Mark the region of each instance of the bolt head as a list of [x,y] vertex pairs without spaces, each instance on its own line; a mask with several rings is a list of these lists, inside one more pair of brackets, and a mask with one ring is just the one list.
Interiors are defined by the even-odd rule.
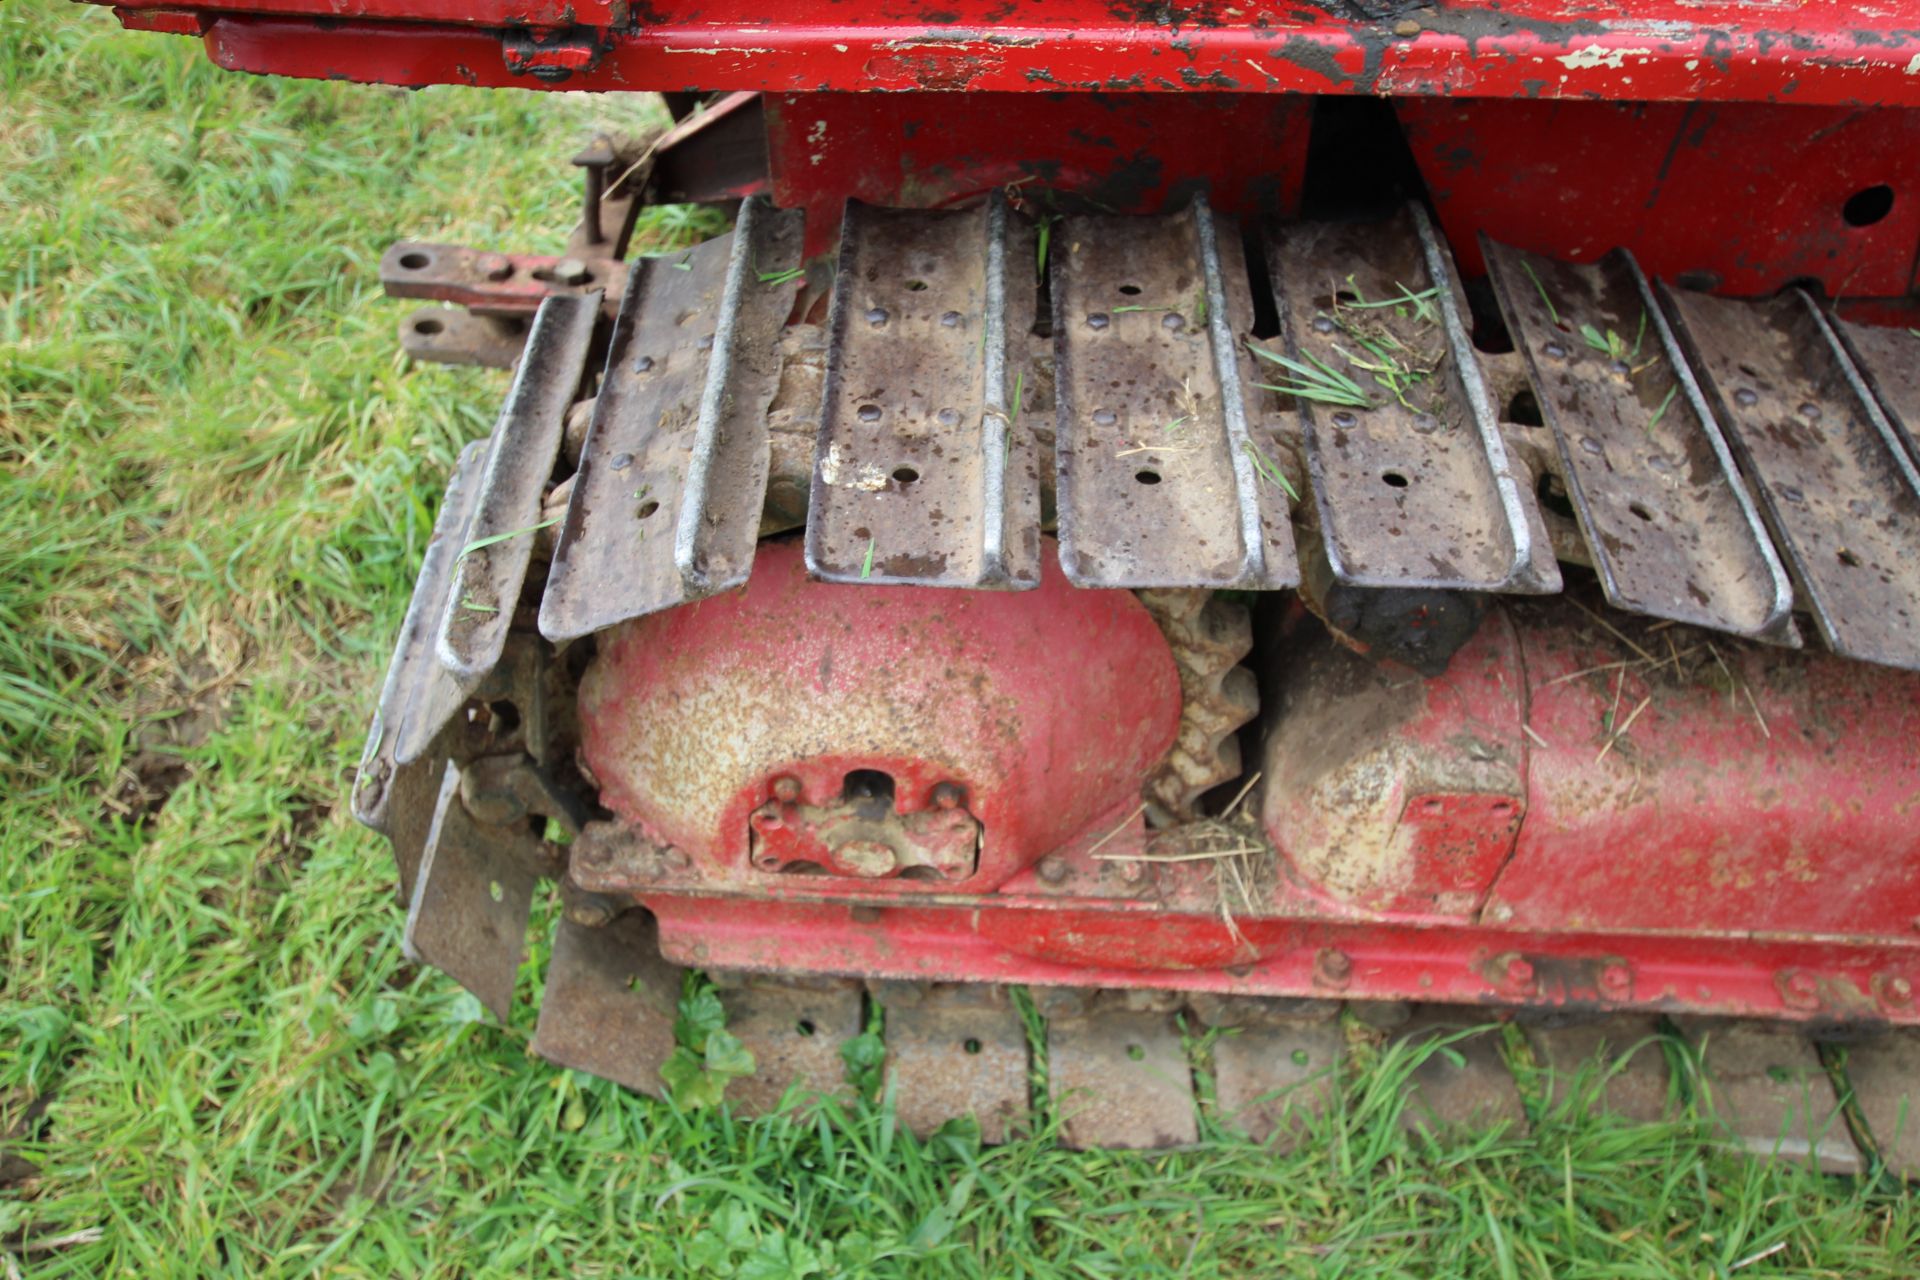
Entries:
[[778,801],[784,804],[796,803],[802,794],[802,787],[799,779],[791,775],[784,775],[775,779],[772,784],[772,795]]
[[1610,991],[1625,991],[1631,984],[1631,973],[1624,964],[1615,963],[1606,965],[1601,974],[1601,986]]
[[1321,950],[1316,957],[1316,974],[1324,982],[1343,984],[1350,978],[1352,970],[1352,959],[1339,949],[1327,948]]
[[569,921],[582,927],[591,928],[600,928],[610,923],[614,915],[612,907],[606,902],[588,899],[569,904],[566,909],[566,915]]
[[562,258],[552,267],[552,275],[555,281],[564,285],[575,286],[587,283],[591,278],[591,273],[585,262],[577,258]]

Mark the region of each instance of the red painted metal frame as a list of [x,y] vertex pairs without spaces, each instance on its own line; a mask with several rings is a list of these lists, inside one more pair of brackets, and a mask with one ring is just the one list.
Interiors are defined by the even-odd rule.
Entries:
[[[1146,3],[1142,0],[823,0],[716,0],[673,8],[637,4],[628,18],[618,0],[204,0],[198,5],[120,6],[128,25],[181,31],[183,12],[199,15],[211,55],[224,67],[263,73],[412,85],[439,83],[602,90],[758,90],[772,92],[899,90],[1248,92],[1699,101],[1774,101],[1827,105],[1920,105],[1920,25],[1906,4],[1871,11],[1843,0],[1809,0],[1782,10],[1735,1],[1662,0],[1608,12],[1577,0],[1459,3],[1390,9],[1377,19],[1348,18],[1325,8]],[[556,80],[536,79],[510,68],[503,50],[515,30],[568,40],[586,52],[555,68]]]
[[[1262,959],[1233,964],[1234,943],[1217,914],[1211,917],[1156,912],[1149,904],[1099,903],[1078,910],[1056,902],[995,898],[991,912],[974,903],[863,905],[644,895],[639,899],[659,920],[661,951],[673,962],[725,970],[824,973],[938,981],[978,981],[1121,988],[1142,986],[1251,995],[1407,999],[1517,1006],[1648,1008],[1829,1023],[1868,1022],[1920,1023],[1912,992],[1920,989],[1920,945],[1671,935],[1506,930],[1471,926],[1413,927],[1389,923],[1312,920],[1236,922],[1268,951]],[[1175,941],[1188,948],[1196,967],[1151,971],[1098,962],[1103,949],[1118,959],[1139,945]]]
[[766,112],[772,195],[778,205],[808,209],[809,242],[817,251],[829,247],[848,197],[887,207],[940,207],[1004,188],[1016,206],[1044,213],[1054,193],[1070,193],[1082,207],[1117,213],[1155,213],[1184,206],[1194,189],[1206,190],[1215,209],[1229,213],[1280,219],[1298,213],[1305,176],[1312,109],[1310,98],[1256,94],[873,94],[823,93],[770,96]]
[[[1395,104],[1435,208],[1465,271],[1484,274],[1477,235],[1566,261],[1594,261],[1619,245],[1629,247],[1648,274],[1734,295],[1762,295],[1796,281],[1818,280],[1833,297],[1891,297],[1906,293],[1914,273],[1920,218],[1920,110],[1742,104],[1447,101],[1409,98]],[[1883,216],[1865,225],[1850,225],[1844,213],[1850,196],[1881,184],[1890,188],[1894,200]]]

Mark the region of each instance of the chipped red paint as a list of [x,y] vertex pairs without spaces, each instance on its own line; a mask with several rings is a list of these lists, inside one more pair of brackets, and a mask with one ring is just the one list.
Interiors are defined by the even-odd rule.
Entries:
[[[1920,947],[1905,941],[1838,942],[1563,931],[1511,931],[1461,925],[1417,929],[1365,921],[1236,922],[1242,932],[1257,933],[1263,955],[1249,959],[1238,953],[1218,915],[1170,916],[1136,904],[1067,905],[1027,902],[989,911],[965,903],[862,906],[648,895],[639,899],[659,920],[661,950],[673,962],[724,970],[827,973],[883,978],[1206,991],[1249,995],[1418,1000],[1538,1007],[1644,1008],[1825,1023],[1920,1023],[1920,1007],[1893,994],[1920,983]],[[1164,967],[1144,973],[1137,963],[1144,952],[1158,956]],[[1811,978],[1812,996],[1794,994],[1793,975]],[[1323,951],[1345,957],[1345,965],[1322,962]]]
[[[1920,238],[1920,185],[1920,111],[1744,104],[1549,102],[1452,102],[1408,97],[1396,105],[1441,222],[1466,272],[1484,273],[1476,233],[1547,256],[1590,263],[1617,246],[1629,247],[1647,273],[1734,295],[1762,295],[1797,281],[1817,280],[1835,297],[1893,297],[1908,291]],[[1890,206],[1862,226],[1848,221],[1849,198],[1884,184],[1895,194]]]
[[1428,680],[1374,665],[1323,642],[1273,656],[1274,687],[1287,708],[1263,762],[1272,783],[1261,816],[1286,862],[1225,914],[1215,867],[1152,847],[1139,820],[1094,822],[1044,860],[979,893],[964,884],[910,899],[818,876],[756,884],[694,865],[594,890],[629,893],[657,915],[669,958],[718,967],[937,979],[1166,987],[1259,994],[1622,1005],[1844,1021],[1920,1019],[1912,1005],[1880,996],[1920,977],[1920,674],[1665,628],[1623,637],[1565,604],[1497,608],[1446,674]]
[[[1804,0],[1788,9],[1733,1],[1660,0],[1609,13],[1576,0],[1390,6],[1377,18],[1356,20],[1327,5],[1274,8],[1103,0],[786,0],[713,0],[699,8],[635,5],[632,24],[616,0],[205,0],[193,9],[216,18],[205,39],[216,62],[238,70],[411,85],[442,82],[599,90],[1240,92],[1703,101],[1773,101],[1828,105],[1920,105],[1920,30],[1901,9],[1867,10],[1843,0]],[[604,36],[605,58],[560,82],[512,75],[502,59],[503,31],[573,26]]]
[[984,827],[977,872],[954,880],[880,879],[862,882],[878,892],[987,891],[1135,803],[1146,776],[1174,741],[1180,712],[1178,676],[1170,649],[1150,615],[1131,593],[1075,590],[1066,583],[1050,541],[1041,551],[1042,583],[1036,590],[1005,592],[823,583],[808,579],[797,542],[763,542],[746,587],[602,631],[581,695],[582,755],[600,786],[602,803],[658,841],[690,855],[689,875],[777,894],[804,892],[822,883],[815,877],[763,873],[748,864],[750,818],[788,777],[807,804],[828,804],[854,771],[880,771],[893,780],[896,811],[906,816],[934,807],[942,783],[960,787],[967,811]]
[[1069,192],[1111,213],[1155,213],[1180,206],[1197,186],[1204,188],[1217,211],[1284,218],[1298,211],[1306,164],[1311,110],[1308,99],[1261,94],[1121,95],[972,93],[931,97],[921,95],[825,93],[774,96],[766,104],[772,195],[781,207],[805,207],[820,250],[838,229],[843,201],[849,197],[890,207],[941,207],[999,187],[1020,203],[1023,191],[1035,193],[1034,212],[1044,212],[1038,192]]

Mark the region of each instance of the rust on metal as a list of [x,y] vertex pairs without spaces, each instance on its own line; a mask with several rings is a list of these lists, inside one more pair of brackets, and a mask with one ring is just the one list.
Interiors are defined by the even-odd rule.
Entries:
[[1736,455],[1757,490],[1773,532],[1826,642],[1838,653],[1866,661],[1920,670],[1920,476],[1813,300],[1797,289],[1763,302],[1736,302],[1668,289],[1658,286],[1683,348],[1709,388]]
[[1001,1143],[1016,1135],[1029,1110],[1028,1051],[1025,1028],[1004,987],[991,984],[932,985],[883,982],[874,991],[884,1008],[889,1085],[901,1124],[924,1138],[956,1116],[976,1119],[984,1142]]
[[781,981],[776,979],[751,977],[735,985],[723,980],[720,995],[727,1014],[727,1028],[755,1058],[755,1072],[729,1085],[727,1098],[742,1114],[757,1115],[776,1111],[791,1088],[801,1093],[845,1094],[847,1085],[842,1046],[861,1032],[863,1011],[860,988],[852,981],[831,979]]
[[1233,1000],[1224,1021],[1214,1023],[1233,1029],[1212,1042],[1215,1095],[1221,1118],[1259,1141],[1270,1141],[1278,1152],[1293,1150],[1302,1121],[1330,1105],[1340,1085],[1339,1071],[1346,1052],[1345,1033],[1334,1006],[1300,1011],[1289,1006],[1300,1002]]
[[1833,323],[1861,375],[1915,463],[1920,465],[1920,337],[1913,328],[1870,325],[1835,318]]
[[1560,585],[1551,554],[1536,558],[1526,506],[1502,441],[1432,228],[1412,205],[1385,223],[1303,223],[1269,232],[1268,259],[1290,368],[1263,359],[1263,384],[1288,390],[1302,422],[1308,467],[1325,548],[1336,581],[1369,587],[1553,591]]
[[[352,810],[357,821],[388,836],[400,871],[402,901],[411,901],[416,871],[426,842],[449,755],[441,732],[458,705],[458,692],[434,657],[433,642],[461,529],[466,521],[485,445],[477,440],[462,449],[442,503],[388,667],[352,791]],[[403,761],[400,754],[405,728],[411,721],[416,724],[412,749]]]
[[1679,1098],[1668,1076],[1659,1020],[1645,1015],[1622,1015],[1575,1021],[1522,1021],[1523,1033],[1537,1063],[1548,1070],[1547,1082],[1555,1101],[1565,1099],[1589,1071],[1598,1073],[1599,1095],[1608,1111],[1637,1123],[1654,1123],[1674,1117]]
[[1566,483],[1609,601],[1630,611],[1791,644],[1799,643],[1791,618],[1792,588],[1707,405],[1644,276],[1624,249],[1588,266],[1559,263],[1488,242],[1483,245],[1493,283],[1558,448]]
[[621,309],[539,614],[540,631],[551,641],[579,638],[608,626],[737,585],[747,573],[765,499],[768,468],[766,413],[779,381],[778,336],[793,298],[798,222],[750,200],[733,232],[670,257],[648,259],[640,264]]
[[559,455],[567,413],[581,384],[599,310],[599,294],[590,293],[577,297],[551,297],[541,304],[491,439],[472,514],[465,531],[467,541],[455,559],[435,655],[458,680],[470,684],[483,678],[499,664],[524,588],[545,495]]
[[1074,1149],[1108,1146],[1158,1148],[1194,1143],[1198,1135],[1191,1073],[1179,1030],[1168,1012],[1131,1010],[1123,1002],[1094,1000],[1083,1010],[1066,1009],[1049,1017],[1047,1034],[1049,1083],[1064,1145]]
[[682,984],[682,970],[660,958],[653,920],[643,911],[629,911],[601,927],[586,927],[563,918],[556,933],[532,1048],[537,1055],[562,1067],[589,1072],[651,1096],[663,1096],[660,1070],[675,1049],[675,1020]]
[[947,586],[1036,586],[1039,580],[1039,489],[1037,465],[1027,451],[1013,449],[1020,390],[1008,361],[1010,342],[1024,346],[1034,295],[1029,235],[998,194],[971,211],[880,211],[850,200],[846,207],[829,324],[829,353],[807,531],[808,568],[823,580],[889,582]]
[[[395,649],[369,743],[370,757],[362,765],[361,791],[386,768],[381,759],[389,757],[393,769],[424,758],[467,698],[467,690],[437,657],[437,637],[452,582],[454,562],[466,540],[466,531],[477,500],[481,469],[487,453],[486,441],[473,441],[463,448],[443,499]],[[435,765],[430,787],[437,789],[439,768]]]
[[459,770],[448,765],[406,920],[404,939],[409,956],[447,972],[504,1022],[509,1017],[516,975],[525,951],[525,939],[541,844],[522,823],[511,827],[484,827],[469,814],[459,795]]
[[434,304],[417,308],[406,316],[398,326],[401,351],[411,360],[451,365],[507,369],[516,363],[525,345],[529,324],[527,315],[487,315],[457,307]]
[[1402,1125],[1412,1133],[1504,1124],[1524,1131],[1528,1123],[1521,1097],[1500,1053],[1498,1035],[1472,1010],[1431,1006],[1419,1010],[1393,1034],[1395,1041],[1423,1055],[1409,1076]]
[[1700,1057],[1705,1098],[1702,1108],[1717,1117],[1741,1147],[1755,1154],[1808,1163],[1828,1173],[1857,1173],[1864,1166],[1840,1110],[1840,1103],[1812,1045],[1790,1028],[1741,1021],[1683,1018],[1678,1025]]
[[1250,328],[1250,294],[1240,264],[1239,234],[1197,198],[1186,212],[1158,217],[1068,216],[1055,228],[1050,255],[1056,370],[1057,495],[1062,562],[1071,581],[1089,587],[1235,586],[1274,589],[1295,585],[1300,580],[1285,497],[1272,475],[1273,460],[1248,430],[1248,356],[1237,350],[1236,334]]
[[613,257],[573,257],[503,253],[456,245],[402,241],[389,248],[380,260],[379,277],[387,296],[451,303],[486,313],[532,315],[548,297],[602,294],[607,305],[617,305],[625,289],[629,265]]

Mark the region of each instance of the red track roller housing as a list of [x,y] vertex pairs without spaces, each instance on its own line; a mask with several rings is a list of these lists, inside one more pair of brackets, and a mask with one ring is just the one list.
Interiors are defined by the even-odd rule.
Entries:
[[822,583],[808,580],[797,543],[763,543],[745,589],[606,631],[581,692],[582,754],[608,806],[652,839],[679,850],[713,877],[775,891],[811,870],[890,889],[990,890],[1036,860],[1103,822],[1110,825],[1138,805],[1142,780],[1173,743],[1180,715],[1179,683],[1171,651],[1148,612],[1127,592],[1072,590],[1062,578],[1050,546],[1038,590],[1002,593]]

